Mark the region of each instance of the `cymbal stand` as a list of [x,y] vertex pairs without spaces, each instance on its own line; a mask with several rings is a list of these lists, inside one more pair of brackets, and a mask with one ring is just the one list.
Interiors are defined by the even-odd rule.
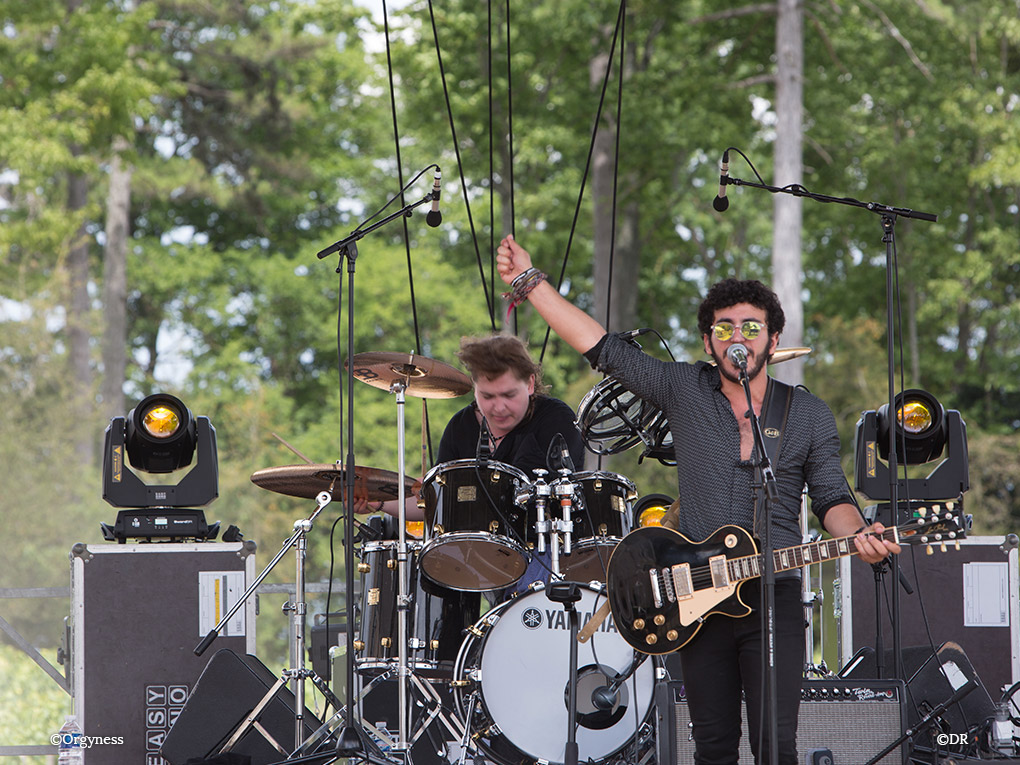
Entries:
[[306,614],[304,565],[307,547],[307,533],[312,529],[314,521],[322,511],[333,500],[330,491],[321,491],[316,498],[316,508],[309,518],[294,521],[294,534],[283,544],[280,550],[212,630],[208,633],[194,650],[195,656],[201,656],[239,609],[256,590],[287,552],[294,547],[297,551],[296,563],[295,600],[284,608],[293,612],[290,634],[290,668],[284,670],[276,683],[237,729],[220,751],[227,752],[251,726],[257,725],[257,717],[268,703],[288,680],[294,680],[293,689],[295,700],[295,748],[301,748],[304,730],[305,691],[304,680],[315,673],[304,667]]
[[394,394],[397,405],[398,475],[402,477],[398,482],[398,531],[397,564],[398,594],[397,606],[398,664],[397,668],[398,708],[398,740],[394,748],[402,751],[408,749],[408,669],[407,664],[408,638],[408,611],[410,596],[408,589],[408,559],[406,533],[406,507],[405,486],[402,478],[405,474],[405,392],[407,385],[405,381],[396,380],[391,384],[390,392]]

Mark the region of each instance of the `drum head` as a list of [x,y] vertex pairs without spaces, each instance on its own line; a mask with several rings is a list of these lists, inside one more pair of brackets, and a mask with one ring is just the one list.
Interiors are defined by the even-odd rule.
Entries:
[[529,556],[524,547],[506,538],[479,532],[453,532],[437,537],[425,545],[421,560],[421,572],[435,583],[457,590],[469,592],[483,592],[509,587],[520,579],[527,569]]
[[[501,613],[484,638],[479,657],[463,650],[459,662],[466,658],[473,666],[455,668],[455,675],[460,678],[464,670],[480,679],[483,708],[500,733],[496,741],[487,729],[481,733],[482,745],[489,738],[489,752],[504,760],[499,753],[506,743],[533,760],[554,763],[564,763],[568,718],[570,627],[564,605],[550,601],[542,589],[521,596],[500,607]],[[646,661],[619,688],[608,709],[596,708],[592,694],[608,686],[616,674],[629,668],[635,653],[617,632],[610,616],[587,643],[578,644],[577,719],[576,737],[580,762],[599,761],[626,747],[649,712],[653,696],[654,662]],[[576,605],[580,626],[584,626],[602,601],[590,587],[582,588],[582,598]]]

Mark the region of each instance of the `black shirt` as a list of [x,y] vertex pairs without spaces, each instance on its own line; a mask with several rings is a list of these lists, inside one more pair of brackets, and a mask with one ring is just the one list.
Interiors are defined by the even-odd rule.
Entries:
[[[525,419],[498,442],[490,458],[517,468],[524,472],[529,481],[534,480],[533,468],[550,469],[547,459],[551,445],[557,434],[562,435],[566,442],[575,470],[583,470],[584,444],[576,424],[574,411],[561,400],[546,396],[536,395]],[[476,405],[472,403],[455,414],[448,423],[439,445],[438,461],[442,463],[462,459],[474,459],[478,457],[480,427],[476,414]]]

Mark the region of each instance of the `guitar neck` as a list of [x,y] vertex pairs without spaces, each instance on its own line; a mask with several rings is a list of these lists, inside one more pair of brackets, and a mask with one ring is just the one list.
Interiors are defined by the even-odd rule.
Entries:
[[[822,540],[773,551],[773,570],[778,573],[829,560],[858,554],[853,541],[855,535]],[[762,576],[764,568],[764,556],[759,554],[728,559],[726,563],[729,570],[730,581],[735,582],[750,580]],[[897,529],[887,529],[880,535],[874,535],[893,542],[898,542]]]

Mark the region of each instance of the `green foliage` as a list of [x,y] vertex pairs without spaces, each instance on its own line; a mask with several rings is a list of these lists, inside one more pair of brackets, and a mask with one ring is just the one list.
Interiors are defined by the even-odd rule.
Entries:
[[[71,713],[71,701],[69,696],[39,667],[19,649],[5,645],[0,645],[0,673],[5,678],[0,693],[0,746],[8,747],[23,746],[50,746],[50,736],[58,732],[64,721],[64,715]],[[47,758],[39,757],[21,757],[18,761],[24,765],[46,765]],[[51,663],[56,663],[51,651],[46,657]]]
[[[613,269],[637,269],[639,325],[656,327],[679,359],[703,357],[692,319],[706,285],[725,275],[770,279],[771,197],[756,189],[731,187],[732,208],[723,216],[711,209],[721,150],[732,146],[731,175],[770,180],[774,122],[774,16],[717,0],[628,2],[625,37],[606,74],[619,3],[563,0],[510,8],[461,0],[409,4],[389,18],[396,112],[392,116],[381,28],[350,0],[256,4],[217,2],[0,2],[2,75],[0,119],[0,392],[8,416],[0,424],[0,451],[10,474],[2,510],[9,560],[2,577],[10,587],[65,583],[69,544],[99,539],[98,524],[115,514],[100,498],[99,465],[83,464],[71,448],[77,435],[101,439],[100,403],[83,413],[67,371],[67,251],[83,236],[91,255],[87,325],[98,344],[103,324],[101,272],[106,176],[114,136],[128,135],[132,185],[128,263],[128,396],[132,402],[157,389],[174,392],[217,427],[221,496],[206,512],[260,543],[259,563],[268,560],[311,504],[256,488],[249,475],[260,468],[302,462],[279,438],[316,462],[332,462],[346,455],[348,404],[342,363],[351,352],[406,350],[455,365],[458,339],[504,326],[503,286],[491,271],[494,243],[511,229],[573,301],[592,308],[593,193],[588,151],[594,129],[620,131],[617,213],[636,223],[637,248]],[[852,2],[805,7],[804,185],[815,192],[937,213],[937,224],[900,217],[894,229],[904,384],[928,388],[968,420],[972,485],[968,503],[984,534],[1014,530],[1020,518],[1015,488],[1020,368],[1017,146],[1018,28],[1014,6],[1006,4]],[[850,475],[855,420],[886,397],[886,249],[881,217],[860,207],[803,202],[807,383],[836,413]],[[314,253],[346,235],[433,161],[444,168],[443,226],[428,230],[421,209],[360,239],[355,274],[354,348],[347,347],[348,263]],[[397,407],[392,393],[355,383],[353,452],[359,465],[397,469]],[[542,358],[551,392],[577,407],[599,378],[525,307],[509,323]],[[447,418],[468,401],[407,399],[404,454],[411,476],[427,469]],[[676,494],[675,471],[631,452],[588,463],[626,476],[644,493]],[[316,526],[311,541],[311,578],[343,578],[338,501]],[[4,610],[38,644],[54,644],[64,604],[10,604]],[[286,623],[260,618],[260,653],[282,657]],[[67,210],[68,175],[86,178],[90,194],[83,209]],[[404,191],[404,202],[416,201],[427,185],[421,179]],[[285,564],[270,581],[293,578]],[[622,109],[615,109],[623,66]]]

